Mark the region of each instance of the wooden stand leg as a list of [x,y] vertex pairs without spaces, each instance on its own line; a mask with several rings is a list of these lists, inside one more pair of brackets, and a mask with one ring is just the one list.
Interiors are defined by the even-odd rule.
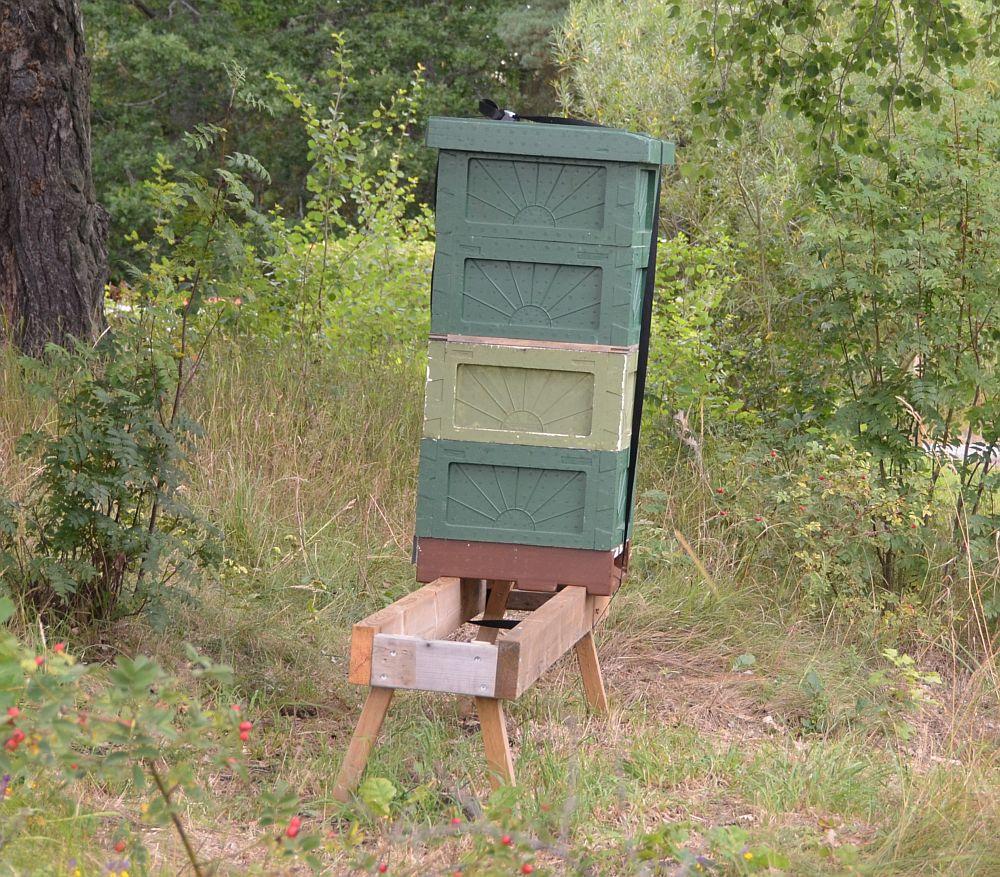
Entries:
[[[482,616],[483,620],[496,620],[504,617],[509,595],[515,582],[498,580],[486,580],[489,590],[487,600]],[[501,628],[480,627],[476,635],[476,640],[493,644],[496,640]],[[472,716],[474,704],[472,698],[460,697],[458,704],[458,714],[463,720]]]
[[347,751],[338,774],[333,793],[333,798],[342,803],[346,802],[356,787],[365,768],[391,702],[394,692],[392,688],[372,687],[369,692]]
[[575,649],[581,673],[586,696],[590,707],[599,714],[604,715],[608,713],[608,706],[603,678],[600,666],[593,632],[589,632],[576,644]]
[[[483,615],[483,620],[498,620],[504,617],[507,601],[514,584],[512,581],[488,580],[489,594]],[[481,627],[478,632],[476,640],[494,644],[500,632],[500,628]]]
[[510,749],[503,708],[501,700],[490,698],[474,698],[480,721],[491,785],[496,788],[506,784],[514,785],[515,779],[513,761]]

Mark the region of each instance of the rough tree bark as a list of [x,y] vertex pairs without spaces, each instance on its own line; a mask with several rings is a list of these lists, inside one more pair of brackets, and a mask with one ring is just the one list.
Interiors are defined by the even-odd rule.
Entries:
[[107,275],[107,214],[96,200],[91,170],[90,127],[90,69],[86,54],[79,0],[0,0],[0,331],[28,353],[38,354],[47,342],[65,343],[69,335],[91,340],[104,328],[103,289]]

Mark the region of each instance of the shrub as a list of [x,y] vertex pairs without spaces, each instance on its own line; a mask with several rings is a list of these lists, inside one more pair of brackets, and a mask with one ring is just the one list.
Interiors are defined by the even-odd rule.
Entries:
[[25,363],[37,375],[39,391],[53,400],[54,427],[50,430],[25,433],[18,442],[19,451],[38,465],[24,501],[0,506],[0,578],[9,592],[43,615],[67,617],[79,623],[113,618],[119,612],[158,608],[166,587],[187,578],[195,565],[214,562],[219,555],[214,533],[184,502],[182,464],[195,426],[180,415],[171,421],[170,411],[179,386],[173,359],[154,347],[143,347],[134,327],[110,338],[98,350],[78,343],[73,350],[51,347],[47,364]]

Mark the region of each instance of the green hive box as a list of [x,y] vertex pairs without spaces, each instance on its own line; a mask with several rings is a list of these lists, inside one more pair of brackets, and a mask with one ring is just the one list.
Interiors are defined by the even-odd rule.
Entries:
[[561,449],[447,440],[423,439],[421,445],[416,535],[452,539],[607,550],[623,545],[629,450],[617,452]]
[[619,451],[629,448],[637,354],[574,349],[432,340],[429,346],[429,362],[425,396],[424,436],[430,438],[609,451]]
[[431,333],[520,338],[618,346],[638,345],[648,249],[644,247],[601,247],[536,241],[447,236],[438,238],[432,290]]
[[647,136],[609,128],[492,121],[473,119],[432,118],[428,124],[427,144],[440,150],[436,200],[438,237],[455,234],[575,243],[649,247],[660,165],[673,162],[673,145]]

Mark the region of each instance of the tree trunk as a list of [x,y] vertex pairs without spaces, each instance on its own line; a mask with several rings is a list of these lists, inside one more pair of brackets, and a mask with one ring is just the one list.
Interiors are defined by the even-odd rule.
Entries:
[[86,56],[79,0],[0,0],[0,331],[28,353],[38,354],[49,341],[64,344],[69,336],[91,340],[104,328],[103,289],[107,275],[107,213],[96,201],[91,169],[90,130],[90,67]]

